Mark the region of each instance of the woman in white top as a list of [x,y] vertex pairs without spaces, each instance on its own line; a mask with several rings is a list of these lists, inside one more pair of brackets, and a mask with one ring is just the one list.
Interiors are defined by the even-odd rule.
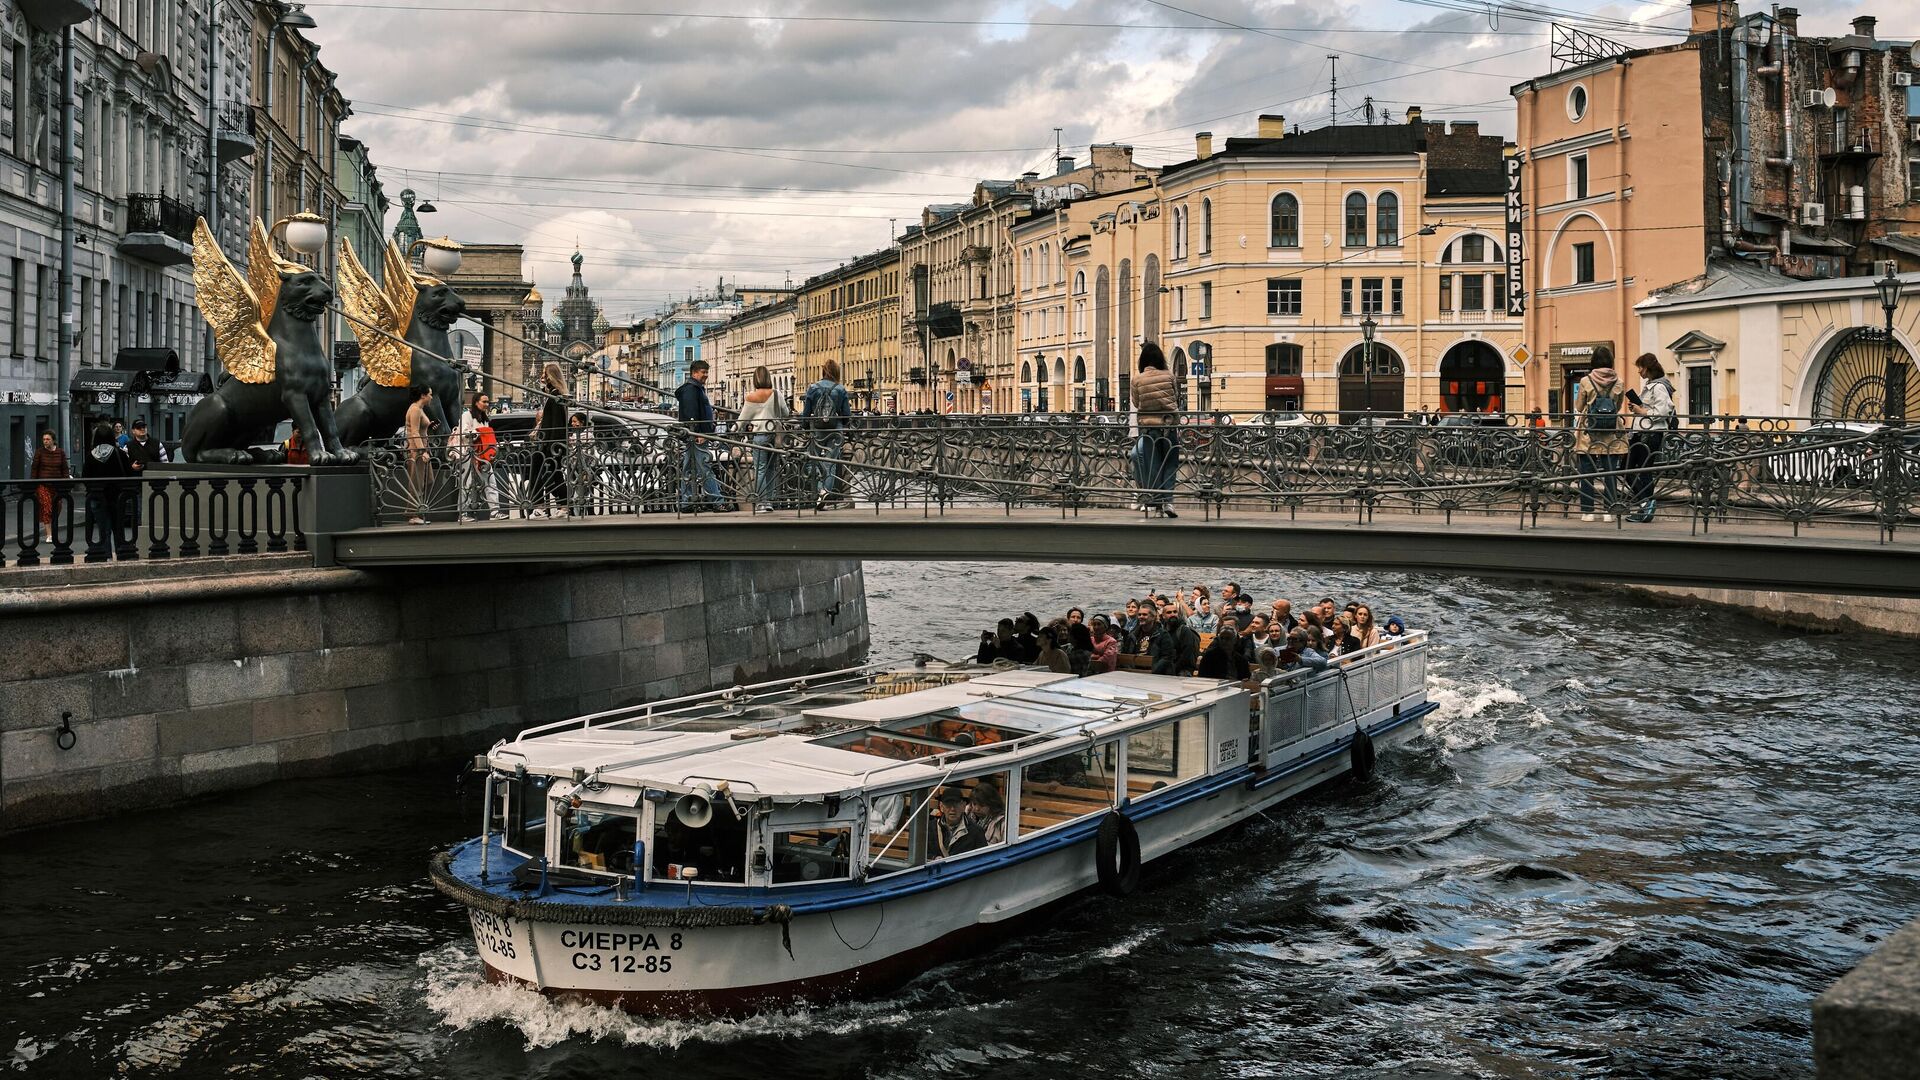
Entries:
[[753,455],[756,480],[755,513],[772,513],[778,488],[776,456],[772,449],[777,431],[792,414],[787,402],[774,391],[772,377],[768,368],[763,365],[755,368],[752,377],[752,389],[748,392],[737,419],[741,430],[749,432],[754,446]]
[[1673,396],[1673,387],[1657,357],[1651,353],[1644,353],[1635,360],[1641,384],[1629,404],[1636,417],[1628,448],[1627,469],[1640,470],[1631,479],[1633,500],[1639,507],[1627,520],[1639,522],[1651,521],[1655,508],[1654,488],[1657,474],[1647,468],[1662,448],[1665,434],[1674,427],[1677,419]]

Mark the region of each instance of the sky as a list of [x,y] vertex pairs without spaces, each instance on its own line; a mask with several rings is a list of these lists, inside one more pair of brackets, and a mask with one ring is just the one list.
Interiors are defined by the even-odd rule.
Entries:
[[[794,283],[887,244],[930,203],[968,200],[975,180],[1051,172],[1056,139],[1084,164],[1090,143],[1123,142],[1147,165],[1190,159],[1195,131],[1211,130],[1218,139],[1252,133],[1259,113],[1278,113],[1309,129],[1330,122],[1329,77],[1338,70],[1340,123],[1364,123],[1365,98],[1393,122],[1419,104],[1427,119],[1479,120],[1484,134],[1513,134],[1511,84],[1550,72],[1546,18],[1556,15],[1633,47],[1676,41],[1689,13],[1678,0],[1618,4],[1587,0],[1509,6],[1462,0],[1280,3],[1261,0],[913,0],[623,0],[307,0],[323,58],[354,109],[341,131],[366,142],[397,215],[400,189],[410,187],[438,209],[421,220],[427,234],[526,247],[526,268],[551,303],[567,282],[576,243],[593,293],[616,325],[725,280],[750,287]],[[1801,0],[1803,34],[1842,34],[1863,5]],[[1919,33],[1889,6],[1881,14],[1880,37]]]

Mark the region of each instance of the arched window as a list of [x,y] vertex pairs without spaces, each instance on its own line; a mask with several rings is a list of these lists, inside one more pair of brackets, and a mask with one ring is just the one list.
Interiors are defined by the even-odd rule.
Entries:
[[1277,248],[1296,248],[1300,246],[1299,205],[1297,198],[1290,193],[1282,192],[1273,199],[1270,208],[1270,246]]
[[1210,199],[1203,199],[1201,205],[1201,234],[1199,242],[1199,250],[1201,254],[1209,253],[1211,249],[1212,213]]
[[1021,365],[1020,374],[1020,381],[1023,383],[1032,383],[1032,367],[1029,361],[1023,361]]
[[1399,245],[1399,208],[1397,195],[1391,192],[1382,192],[1376,200],[1376,245],[1390,247]]
[[1303,356],[1303,348],[1299,345],[1291,343],[1275,343],[1267,346],[1265,351],[1266,371],[1267,376],[1302,376]]
[[1050,283],[1054,280],[1051,270],[1051,259],[1050,246],[1046,243],[1042,243],[1039,247],[1039,275],[1038,282],[1043,283]]
[[1172,219],[1173,245],[1172,258],[1178,260],[1186,257],[1187,209],[1184,205],[1174,208]]
[[1073,380],[1077,383],[1086,381],[1086,366],[1084,356],[1076,356],[1073,363]]
[[1344,230],[1344,247],[1365,247],[1367,243],[1367,198],[1361,193],[1355,192],[1348,195],[1345,201]]
[[1034,281],[1033,272],[1034,268],[1033,261],[1033,248],[1025,248],[1022,252],[1022,277],[1026,287],[1031,288]]
[[1076,272],[1074,279],[1073,290],[1074,294],[1079,295],[1083,295],[1087,292],[1086,285],[1086,276],[1084,270]]

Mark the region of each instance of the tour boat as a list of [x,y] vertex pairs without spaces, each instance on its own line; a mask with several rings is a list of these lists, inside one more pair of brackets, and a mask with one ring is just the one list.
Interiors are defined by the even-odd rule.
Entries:
[[939,664],[873,665],[699,695],[534,727],[475,759],[486,775],[482,833],[432,860],[434,884],[466,907],[487,978],[652,1014],[724,1014],[882,991],[1010,933],[1054,906],[1097,888],[1122,896],[1136,888],[1143,864],[1197,842],[1334,776],[1373,771],[1376,746],[1406,735],[1428,711],[1424,631],[1355,653],[1323,672],[1295,670],[1255,685],[1123,670],[1082,678],[1031,669]]

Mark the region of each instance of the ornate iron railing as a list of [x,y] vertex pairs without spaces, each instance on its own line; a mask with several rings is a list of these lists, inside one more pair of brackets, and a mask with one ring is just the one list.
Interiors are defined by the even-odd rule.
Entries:
[[370,456],[377,524],[436,519],[751,509],[796,510],[851,504],[885,507],[1045,506],[1062,510],[1173,505],[1204,513],[1340,511],[1365,524],[1378,512],[1510,515],[1524,528],[1546,515],[1628,515],[1653,498],[1658,518],[1690,520],[1695,532],[1738,519],[1801,527],[1826,522],[1872,526],[1883,539],[1913,522],[1920,503],[1920,429],[1831,426],[1796,430],[1785,423],[1728,421],[1661,432],[1657,450],[1592,455],[1567,428],[1315,422],[1221,422],[1218,416],[1189,416],[1166,428],[1138,427],[1122,416],[1055,415],[1008,417],[936,416],[865,418],[837,432],[810,431],[795,421],[776,430],[692,438],[671,423],[566,443],[508,442],[484,463],[457,447],[376,448]]
[[297,473],[283,476],[247,475],[174,476],[112,480],[43,479],[0,482],[0,564],[21,567],[139,559],[170,560],[308,550],[300,505],[307,479]]
[[191,243],[198,210],[164,194],[131,193],[126,196],[128,233],[160,233],[179,240]]

